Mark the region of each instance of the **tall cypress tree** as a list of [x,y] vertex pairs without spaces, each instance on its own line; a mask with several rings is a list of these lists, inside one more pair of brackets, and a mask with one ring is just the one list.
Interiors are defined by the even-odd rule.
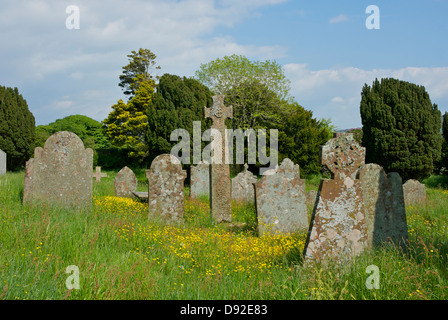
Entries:
[[379,164],[384,167],[387,172],[397,171],[404,181],[411,178],[421,179],[430,175],[434,168],[434,163],[440,160],[441,155],[442,137],[440,133],[441,125],[441,114],[436,104],[432,104],[429,96],[424,87],[396,79],[388,78],[374,81],[371,87],[366,84],[362,90],[360,107],[363,129],[363,144],[366,148],[366,162]]
[[17,88],[12,88],[0,86],[0,149],[7,153],[7,170],[16,170],[22,168],[27,160],[32,156],[34,150],[35,134],[35,118],[28,108],[27,102],[19,93]]

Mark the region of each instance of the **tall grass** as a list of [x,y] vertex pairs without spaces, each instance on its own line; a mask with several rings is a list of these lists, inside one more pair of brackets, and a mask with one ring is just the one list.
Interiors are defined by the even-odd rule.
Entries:
[[[186,198],[184,211],[185,224],[170,226],[148,218],[147,204],[132,200],[113,197],[113,179],[116,173],[111,171],[99,184],[94,181],[94,197],[91,211],[67,210],[46,205],[32,206],[22,205],[24,173],[8,173],[0,178],[0,299],[446,299],[448,291],[447,257],[448,251],[448,192],[441,189],[428,189],[428,205],[407,207],[407,214],[410,243],[407,253],[392,247],[384,247],[365,252],[346,266],[332,264],[304,267],[300,263],[306,234],[275,235],[257,236],[255,210],[252,204],[233,203],[233,224],[216,224],[211,221],[207,197],[193,200]],[[70,274],[65,271],[70,264],[79,267],[80,289],[67,289],[66,281]],[[378,266],[380,289],[368,289],[366,284],[369,274],[365,271],[369,265]],[[317,187],[315,180],[310,188]]]

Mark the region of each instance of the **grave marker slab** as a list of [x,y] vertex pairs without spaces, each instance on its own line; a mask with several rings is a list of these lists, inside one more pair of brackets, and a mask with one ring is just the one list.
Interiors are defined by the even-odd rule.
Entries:
[[182,169],[181,162],[175,157],[169,154],[163,154],[156,157],[153,161],[149,170],[145,171],[149,183],[148,198],[149,215],[159,217],[168,224],[183,222],[184,192],[184,181],[186,177],[186,171]]
[[319,189],[317,203],[314,208],[304,252],[305,265],[309,264],[314,261],[324,261],[328,259],[335,259],[339,262],[343,262],[361,253],[367,245],[367,228],[360,181],[355,179],[357,169],[365,162],[365,148],[359,146],[353,138],[352,133],[343,135],[336,135],[321,147],[321,163],[327,166],[329,170],[333,173],[334,179],[322,179]]
[[282,233],[284,234],[308,228],[308,220],[305,193],[305,180],[300,179],[300,173],[299,166],[294,164],[290,159],[283,159],[281,165],[267,175],[266,174],[258,181],[253,185],[255,186],[256,208],[258,223],[258,233],[261,235],[267,233]]
[[368,244],[369,247],[378,246],[385,242],[391,242],[402,247],[406,246],[408,238],[408,233],[403,191],[402,179],[398,173],[394,172],[386,174],[383,168],[377,164],[367,164],[361,167],[359,174],[359,179],[361,180],[365,214],[367,226]]
[[425,185],[414,179],[410,179],[403,184],[404,199],[405,203],[406,206],[414,204],[419,204],[426,203],[426,189]]
[[210,165],[206,162],[201,161],[195,166],[191,166],[190,179],[190,197],[196,198],[202,195],[208,196],[210,199]]
[[92,177],[93,151],[89,148],[85,149],[82,141],[76,134],[66,131],[62,131],[56,133],[49,137],[45,143],[44,148],[39,147],[35,148],[34,158],[30,159],[26,165],[25,175],[24,202],[39,201],[58,204],[64,206],[79,207],[90,207],[92,203]]
[[0,175],[2,175],[6,174],[7,154],[2,150],[0,148]]
[[252,173],[248,170],[248,166],[246,163],[244,166],[244,171],[241,172],[235,177],[231,180],[231,191],[232,199],[238,201],[250,203],[255,203],[255,193],[253,184],[257,182],[257,177]]
[[135,195],[132,193],[136,191],[138,182],[136,177],[133,171],[129,167],[125,166],[118,172],[114,180],[115,194],[116,197],[127,197],[131,198]]

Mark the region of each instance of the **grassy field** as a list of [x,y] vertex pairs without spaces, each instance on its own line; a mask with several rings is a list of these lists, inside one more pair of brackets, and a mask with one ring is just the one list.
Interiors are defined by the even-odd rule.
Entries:
[[[426,181],[428,202],[425,206],[406,207],[410,242],[407,254],[391,247],[378,248],[364,253],[350,264],[342,267],[331,264],[309,268],[302,267],[301,258],[305,240],[305,232],[286,236],[257,236],[254,207],[233,202],[233,223],[215,225],[210,220],[207,199],[185,200],[185,224],[177,226],[168,226],[148,219],[147,205],[133,200],[114,197],[113,179],[116,172],[108,172],[108,177],[94,184],[93,208],[90,212],[53,208],[46,205],[22,206],[24,173],[20,172],[0,176],[0,298],[12,300],[21,299],[420,299],[448,299],[448,192],[443,189],[446,185],[443,178],[432,177]],[[379,271],[379,289],[370,289],[365,285],[370,273],[365,270],[372,265],[377,266]],[[66,272],[68,266],[76,266],[79,271],[79,289],[68,289],[66,283],[73,271]],[[317,189],[319,177],[313,177],[308,182],[307,189]],[[146,190],[144,174],[139,174],[139,190]]]

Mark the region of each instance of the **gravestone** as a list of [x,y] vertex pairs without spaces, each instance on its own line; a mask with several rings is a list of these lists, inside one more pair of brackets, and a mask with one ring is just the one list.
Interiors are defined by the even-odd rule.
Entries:
[[404,199],[405,203],[406,206],[414,204],[422,204],[426,203],[426,189],[425,185],[414,179],[410,179],[403,184]]
[[314,261],[324,261],[328,259],[335,259],[339,262],[343,262],[361,253],[367,245],[367,225],[364,210],[361,186],[361,181],[355,179],[357,169],[365,162],[365,148],[360,147],[351,134],[337,135],[321,147],[321,163],[326,166],[333,174],[334,179],[322,179],[319,189],[317,203],[314,208],[306,243],[304,251],[305,265],[309,264]]
[[190,179],[190,197],[195,198],[204,195],[210,197],[210,166],[208,162],[204,162],[200,161],[196,166],[191,166]]
[[380,245],[385,242],[391,242],[404,248],[406,246],[408,238],[408,233],[405,208],[402,180],[399,174],[395,172],[386,174],[383,168],[377,164],[367,164],[362,166],[359,172],[359,179],[361,180],[365,214],[367,226],[368,246],[371,247]]
[[299,166],[294,164],[291,160],[286,158],[282,161],[281,165],[267,175],[266,174],[258,181],[254,183],[256,202],[256,209],[258,224],[258,231],[259,235],[267,233],[279,233],[284,234],[308,228],[308,220],[305,193],[305,180],[300,179],[300,173]]
[[105,173],[101,172],[101,168],[100,166],[96,166],[96,170],[95,171],[92,175],[96,180],[96,182],[100,182],[102,177],[107,177],[107,173]]
[[184,181],[186,177],[186,171],[182,169],[181,162],[175,157],[169,154],[163,154],[156,157],[153,161],[149,170],[146,171],[146,176],[149,184],[148,193],[148,199],[149,215],[155,217],[160,217],[161,220],[169,224],[183,222],[184,194]]
[[251,203],[255,203],[255,193],[253,184],[257,182],[257,177],[248,170],[248,166],[246,163],[244,166],[244,170],[231,180],[231,191],[232,199],[237,201]]
[[210,206],[213,220],[217,222],[228,221],[226,222],[231,222],[231,190],[230,171],[229,164],[225,163],[228,158],[228,150],[226,144],[226,130],[225,119],[233,117],[232,107],[224,107],[224,95],[215,95],[213,98],[213,103],[211,108],[204,107],[204,114],[205,118],[211,118],[213,122],[211,129],[220,133],[220,139],[214,137],[213,150],[214,155],[211,157],[210,174]]
[[136,177],[133,171],[126,166],[120,170],[117,174],[114,181],[115,193],[115,197],[127,197],[131,198],[135,195],[132,193],[136,191],[138,182]]
[[78,208],[85,207],[90,207],[92,203],[92,179],[93,151],[89,148],[85,149],[82,141],[76,134],[66,131],[62,131],[56,133],[49,137],[45,143],[44,148],[39,147],[35,148],[34,157],[26,162],[24,193],[23,198],[24,202],[39,201]]
[[6,174],[6,169],[7,157],[6,153],[2,150],[0,148],[0,175],[2,175]]

